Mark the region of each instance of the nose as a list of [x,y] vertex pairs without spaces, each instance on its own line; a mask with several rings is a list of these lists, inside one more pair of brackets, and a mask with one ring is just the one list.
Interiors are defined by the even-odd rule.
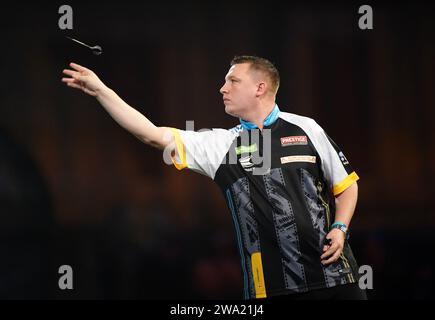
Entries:
[[229,92],[228,91],[226,87],[226,83],[219,89],[221,90],[219,90],[221,94],[225,94]]

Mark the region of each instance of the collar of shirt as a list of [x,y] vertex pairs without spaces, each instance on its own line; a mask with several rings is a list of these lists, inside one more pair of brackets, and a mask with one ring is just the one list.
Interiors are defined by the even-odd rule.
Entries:
[[[275,122],[278,119],[280,111],[280,110],[276,103],[273,109],[270,114],[266,117],[263,123],[264,127],[269,126]],[[239,118],[241,125],[244,129],[249,130],[258,128],[256,124],[250,122]]]

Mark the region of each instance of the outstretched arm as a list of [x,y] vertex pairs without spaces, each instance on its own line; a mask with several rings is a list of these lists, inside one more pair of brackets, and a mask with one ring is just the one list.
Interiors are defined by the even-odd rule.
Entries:
[[62,78],[62,81],[72,88],[79,89],[91,96],[95,97],[116,122],[139,139],[145,143],[162,150],[169,146],[174,146],[174,139],[170,129],[165,127],[157,127],[142,114],[130,106],[124,101],[111,89],[104,84],[93,71],[84,67],[74,63],[70,63],[70,67],[74,70],[68,69],[63,70],[63,73],[69,77]]

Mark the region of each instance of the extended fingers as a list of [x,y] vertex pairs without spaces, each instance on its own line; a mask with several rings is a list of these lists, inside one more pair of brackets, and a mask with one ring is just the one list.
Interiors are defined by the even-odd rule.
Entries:
[[67,69],[64,69],[63,72],[64,74],[72,76],[72,75],[76,73],[75,71]]
[[68,65],[74,69],[78,71],[87,71],[90,70],[78,64],[72,62]]
[[79,84],[72,82],[67,82],[67,84],[70,88],[71,87],[78,89],[82,89],[82,85],[81,87]]
[[80,77],[80,73],[79,72],[67,69],[65,69],[64,68],[63,73],[70,76],[75,79],[78,79]]
[[77,80],[73,78],[62,78],[61,81],[67,83],[72,83],[77,82]]

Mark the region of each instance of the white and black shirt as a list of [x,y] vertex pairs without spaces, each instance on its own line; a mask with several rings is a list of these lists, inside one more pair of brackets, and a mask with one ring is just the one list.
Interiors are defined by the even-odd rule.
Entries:
[[323,266],[320,261],[325,238],[334,220],[335,210],[335,196],[342,192],[358,179],[345,156],[319,125],[312,119],[294,114],[281,112],[276,105],[262,131],[244,123],[230,130],[220,129],[198,132],[173,129],[177,149],[172,162],[179,169],[187,168],[212,178],[222,190],[233,219],[240,252],[244,281],[244,298],[254,298],[302,292],[356,282],[358,275],[358,268],[347,240],[343,253],[338,261],[328,266]]

